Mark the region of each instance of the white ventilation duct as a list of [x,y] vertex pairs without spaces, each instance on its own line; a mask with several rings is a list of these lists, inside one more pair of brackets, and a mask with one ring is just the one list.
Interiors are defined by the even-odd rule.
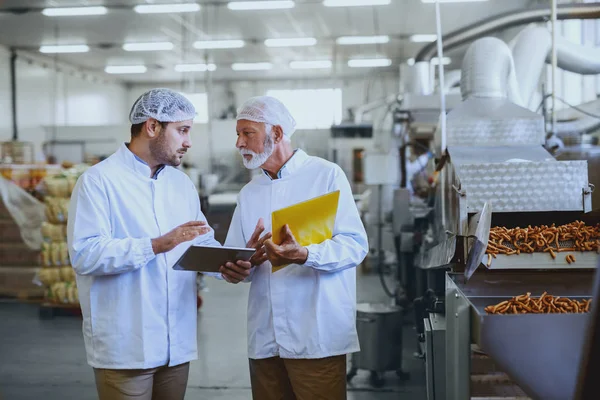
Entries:
[[400,93],[408,93],[422,95],[429,95],[433,92],[430,82],[430,62],[421,62],[413,65],[409,65],[405,63],[400,66]]
[[[595,75],[600,73],[600,48],[596,47],[585,46],[573,43],[562,37],[558,36],[556,39],[557,51],[558,67],[562,69],[584,75]],[[546,62],[550,63],[550,54],[549,52],[546,58]]]
[[[521,97],[525,104],[529,105],[537,88],[545,67],[545,63],[550,61],[552,44],[551,32],[547,28],[540,26],[530,25],[519,33],[511,42],[512,51],[516,70],[516,74]],[[600,73],[600,48],[584,46],[573,43],[562,37],[557,37],[556,44],[558,68],[584,75]],[[555,133],[562,135],[587,133],[600,129],[600,121],[596,118],[576,112],[566,121],[557,124]],[[586,105],[589,112],[596,113],[600,112],[600,105],[597,101]],[[564,118],[558,115],[559,121]]]
[[[403,64],[400,67],[400,93],[408,93],[420,95],[430,95],[435,92],[439,92],[439,82],[437,82],[435,88],[432,87],[431,82],[432,77],[431,70],[432,65],[428,62],[421,62],[413,65]],[[444,90],[446,94],[454,88],[460,86],[461,76],[461,69],[454,70],[446,70],[444,77]]]
[[516,105],[523,106],[517,82],[512,54],[510,49],[502,40],[491,37],[475,40],[469,47],[462,62],[461,92],[464,101],[472,97],[497,98],[507,98]]
[[[525,104],[529,104],[536,90],[546,62],[550,62],[552,43],[551,32],[545,27],[530,25],[519,33],[510,43],[516,69],[516,74],[521,96]],[[600,49],[575,44],[561,37],[556,38],[558,67],[568,71],[584,75],[600,73]]]
[[[544,117],[523,107],[518,88],[512,54],[506,43],[496,38],[486,37],[477,40],[471,44],[467,50],[462,64],[461,91],[463,102],[452,110],[447,117],[447,146],[512,146],[541,145],[545,142]],[[438,141],[436,131],[436,146]]]
[[461,70],[457,69],[459,70],[454,70],[446,71],[444,78],[444,92],[447,93],[452,90],[455,86],[460,86],[461,77],[462,75]]
[[552,43],[552,38],[550,33],[547,29],[531,26],[521,31],[510,43],[511,48],[516,67],[516,76],[520,91],[521,98],[528,107],[530,103],[533,95],[537,89],[540,77],[545,68],[546,58],[551,49]]

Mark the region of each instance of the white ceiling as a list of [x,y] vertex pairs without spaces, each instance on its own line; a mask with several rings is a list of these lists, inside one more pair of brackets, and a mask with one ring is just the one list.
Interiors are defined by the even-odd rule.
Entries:
[[[351,58],[391,58],[392,66],[378,70],[397,71],[398,65],[416,54],[424,43],[410,43],[409,35],[435,33],[435,6],[416,0],[392,0],[392,4],[383,6],[330,8],[323,6],[320,0],[297,0],[295,8],[287,10],[234,11],[227,9],[225,0],[199,1],[203,8],[197,13],[175,14],[137,14],[131,9],[138,4],[167,3],[168,1],[119,0],[87,1],[0,0],[0,28],[0,44],[36,52],[40,45],[73,44],[88,44],[91,48],[89,53],[61,54],[56,56],[59,60],[101,73],[106,65],[146,64],[149,72],[142,74],[120,75],[119,78],[127,82],[156,82],[179,81],[188,76],[173,70],[174,64],[210,62],[216,64],[217,70],[211,73],[214,80],[242,79],[336,77],[363,76],[367,70],[362,68],[348,68],[347,61]],[[550,2],[537,0],[489,0],[485,2],[442,4],[442,25],[445,33],[495,14]],[[102,5],[109,7],[109,14],[98,16],[48,17],[39,13],[42,8],[52,6],[77,6]],[[228,50],[197,50],[191,45],[195,40],[242,39],[247,41],[245,48]],[[290,37],[314,37],[319,41],[315,47],[269,48],[262,43],[266,38],[285,38]],[[389,35],[391,39],[388,44],[339,46],[335,44],[335,38],[350,35]],[[121,47],[124,42],[147,42],[167,41],[174,42],[175,50],[155,52],[126,52]],[[333,68],[322,70],[291,70],[288,65],[291,60],[333,60]],[[233,62],[266,62],[275,64],[271,71],[238,72],[230,69]],[[27,13],[17,14],[5,12],[13,8],[29,9]],[[198,71],[193,77],[204,80],[204,73]],[[460,59],[456,56],[454,65],[459,65]]]

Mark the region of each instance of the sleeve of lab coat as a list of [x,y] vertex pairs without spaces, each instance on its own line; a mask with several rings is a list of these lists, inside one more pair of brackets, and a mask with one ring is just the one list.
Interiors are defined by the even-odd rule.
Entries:
[[331,191],[340,190],[340,195],[337,213],[332,238],[321,243],[307,246],[308,256],[305,266],[324,272],[335,272],[354,267],[361,263],[367,255],[369,249],[367,236],[355,203],[348,180],[342,170],[338,166],[334,172],[334,178],[329,190]]
[[[244,236],[242,227],[241,212],[241,208],[240,201],[238,196],[237,204],[233,215],[225,242],[225,246],[236,247],[246,247],[247,240]],[[250,271],[250,275],[243,282],[251,282],[253,276],[256,269],[256,267],[252,267]]]
[[[203,246],[216,246],[220,247],[222,246],[214,237],[214,231],[211,226],[211,230],[207,233],[198,237],[193,244]],[[208,223],[206,218],[201,210],[201,206],[199,197],[194,185],[190,180],[192,191],[191,195],[195,200],[195,207],[197,210],[196,217],[196,221],[205,221]],[[223,279],[221,272],[202,272],[202,274],[207,276],[211,276],[218,279]]]
[[111,236],[110,215],[110,205],[105,191],[99,179],[85,173],[79,179],[74,189],[70,202],[67,234],[70,259],[74,270],[80,275],[112,275],[132,271],[143,267],[155,257],[150,237],[116,239]]

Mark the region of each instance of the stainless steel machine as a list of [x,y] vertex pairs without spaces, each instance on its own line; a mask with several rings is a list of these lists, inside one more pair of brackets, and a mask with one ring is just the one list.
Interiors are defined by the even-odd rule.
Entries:
[[543,292],[573,298],[589,298],[592,294],[592,284],[597,258],[596,252],[577,253],[577,265],[569,265],[563,255],[554,259],[547,253],[499,255],[486,267],[487,257],[473,260],[476,242],[475,233],[483,222],[478,219],[484,207],[491,207],[491,226],[514,227],[571,223],[576,220],[597,223],[590,214],[593,186],[589,184],[587,161],[557,161],[542,147],[545,137],[543,118],[515,105],[503,98],[469,98],[454,109],[447,118],[447,151],[438,166],[439,175],[433,221],[429,234],[432,245],[423,248],[417,265],[428,275],[429,301],[424,307],[422,345],[426,355],[428,399],[511,398],[525,396],[536,399],[569,399],[573,396],[588,319],[587,314],[556,314],[486,315],[485,307],[528,292],[539,297]]
[[361,351],[357,353],[353,353],[351,359],[351,368],[347,375],[347,380],[351,381],[359,369],[370,371],[370,384],[375,387],[380,387],[384,385],[385,381],[383,373],[387,371],[395,371],[398,377],[403,380],[408,379],[408,375],[402,369],[402,337],[403,309],[397,306],[375,303],[362,303],[357,305],[357,330]]

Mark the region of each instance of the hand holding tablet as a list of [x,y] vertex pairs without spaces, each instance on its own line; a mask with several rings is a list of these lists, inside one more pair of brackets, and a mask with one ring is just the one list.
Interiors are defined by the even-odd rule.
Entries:
[[271,237],[271,233],[267,233],[261,237],[261,235],[264,230],[264,222],[261,217],[258,221],[253,233],[246,245],[247,248],[254,248],[256,251],[249,260],[239,260],[235,263],[231,262],[226,263],[220,270],[223,277],[229,283],[237,284],[247,278],[250,274],[250,269],[254,266],[259,265],[266,261],[266,250],[264,246],[264,242]]
[[172,269],[178,270],[204,272],[221,272],[220,268],[228,263],[242,262],[250,265],[249,259],[255,254],[256,250],[252,248],[222,247],[214,246],[191,246],[175,264]]
[[238,283],[248,277],[252,266],[261,265],[266,259],[266,254],[264,246],[264,241],[272,237],[270,233],[260,236],[264,230],[264,224],[262,218],[259,220],[253,233],[245,248],[237,247],[201,246],[191,246],[176,263],[173,268],[177,270],[204,272],[220,272],[223,277],[227,282],[234,283]]

